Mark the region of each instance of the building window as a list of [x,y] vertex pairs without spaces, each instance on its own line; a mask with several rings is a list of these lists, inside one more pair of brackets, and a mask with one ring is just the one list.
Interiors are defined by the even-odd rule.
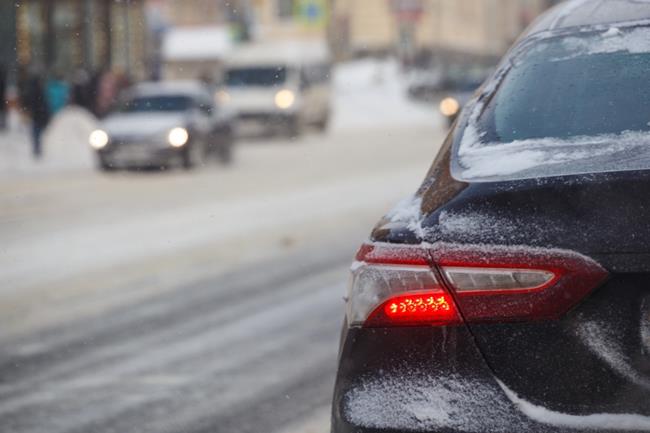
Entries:
[[277,16],[282,19],[289,19],[293,18],[295,4],[295,0],[277,0],[276,4]]

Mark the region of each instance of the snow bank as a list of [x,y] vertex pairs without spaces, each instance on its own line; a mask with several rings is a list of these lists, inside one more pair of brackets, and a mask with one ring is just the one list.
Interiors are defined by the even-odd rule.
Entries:
[[75,106],[68,106],[54,117],[43,136],[43,142],[45,158],[48,165],[64,168],[90,168],[93,164],[93,153],[87,141],[90,134],[97,126],[97,119],[86,110]]
[[398,126],[414,126],[429,125],[433,128],[439,128],[442,124],[442,120],[435,107],[419,105],[408,99],[406,95],[406,77],[401,73],[399,65],[395,60],[364,59],[342,63],[335,68],[333,77],[334,93],[333,98],[334,108],[333,129],[338,130],[344,130],[358,128],[370,128]]
[[96,118],[87,111],[75,106],[68,106],[54,117],[43,135],[43,155],[40,160],[34,161],[31,155],[30,127],[28,123],[21,123],[12,130],[0,134],[0,176],[10,176],[19,173],[29,174],[40,173],[48,173],[91,169],[93,165],[93,154],[87,142],[87,138],[97,124]]

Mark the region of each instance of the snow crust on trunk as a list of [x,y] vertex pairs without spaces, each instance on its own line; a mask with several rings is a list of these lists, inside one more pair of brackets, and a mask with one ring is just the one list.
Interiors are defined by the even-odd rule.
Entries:
[[520,431],[528,431],[525,418],[519,417],[496,384],[491,384],[475,379],[465,378],[458,375],[439,376],[420,372],[411,372],[402,374],[390,374],[365,380],[346,394],[344,405],[344,417],[354,424],[362,427],[418,431],[429,431],[437,429],[458,428],[470,432],[482,432],[487,430],[495,432],[511,432],[514,425],[520,427]]
[[650,431],[650,417],[634,414],[620,414],[604,413],[585,415],[575,415],[558,412],[549,409],[529,402],[519,397],[515,392],[510,389],[502,382],[497,379],[499,385],[511,401],[527,416],[531,419],[540,423],[552,425],[558,427],[595,430]]
[[[634,368],[618,342],[622,339],[615,335],[610,326],[590,321],[580,325],[577,332],[582,341],[590,350],[595,355],[602,360],[619,375],[636,384],[650,391],[650,379]],[[642,339],[644,330],[642,321],[640,331]]]
[[422,197],[415,196],[411,196],[402,200],[392,209],[387,213],[386,217],[393,223],[402,223],[406,224],[407,228],[416,234],[420,238],[424,237],[425,231],[422,226],[422,222],[423,216],[421,211]]

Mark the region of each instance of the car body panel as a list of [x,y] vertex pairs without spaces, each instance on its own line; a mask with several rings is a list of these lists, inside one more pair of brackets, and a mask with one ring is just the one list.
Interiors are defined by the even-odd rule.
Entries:
[[[388,213],[373,229],[370,241],[384,245],[407,244],[435,250],[441,245],[472,247],[488,261],[500,247],[516,248],[523,253],[534,250],[559,251],[589,257],[607,271],[607,276],[560,317],[519,320],[469,321],[463,325],[378,328],[344,327],[333,407],[333,432],[491,432],[495,431],[588,432],[650,431],[650,223],[650,169],[600,172],[596,166],[589,172],[498,181],[458,179],[453,174],[454,150],[464,134],[476,103],[480,105],[497,86],[500,71],[480,89],[456,121],[419,190],[396,211]],[[591,10],[589,2],[575,1],[552,13],[559,32],[581,32],[558,23],[572,23],[571,12]],[[650,15],[650,5],[621,0],[609,3],[644,8]],[[443,276],[434,253],[430,266]],[[443,285],[453,294],[449,281],[442,277]],[[456,300],[462,316],[468,310]],[[532,38],[548,37],[535,32]],[[512,59],[506,56],[502,68]]]

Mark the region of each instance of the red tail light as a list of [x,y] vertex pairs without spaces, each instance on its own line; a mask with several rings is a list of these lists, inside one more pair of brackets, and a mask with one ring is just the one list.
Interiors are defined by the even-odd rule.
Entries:
[[352,325],[377,326],[452,325],[460,323],[463,319],[469,322],[514,321],[554,319],[564,314],[584,298],[607,277],[607,272],[594,261],[576,253],[564,250],[494,246],[454,245],[439,243],[427,248],[386,244],[365,244],[360,248],[352,273],[348,306],[348,322]]

